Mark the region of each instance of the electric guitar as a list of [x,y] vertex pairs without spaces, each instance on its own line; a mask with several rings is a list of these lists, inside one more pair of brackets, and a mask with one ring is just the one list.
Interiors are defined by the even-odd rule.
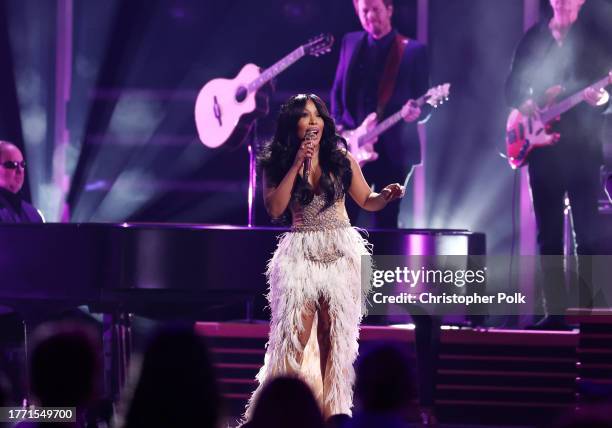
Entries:
[[216,148],[227,143],[236,147],[244,140],[255,118],[266,113],[268,109],[266,96],[259,92],[260,88],[290,66],[306,55],[319,56],[329,52],[334,40],[332,34],[322,34],[297,48],[270,67],[263,71],[256,65],[251,63],[245,65],[234,79],[225,79],[219,78],[209,81],[200,91],[197,97],[195,107],[195,120],[199,138],[204,145],[211,148]]
[[[588,87],[559,102],[548,106],[542,109],[537,109],[532,115],[525,115],[517,109],[513,109],[508,118],[506,126],[506,153],[508,161],[512,169],[526,165],[529,153],[535,148],[553,145],[558,141],[559,135],[551,132],[550,127],[551,122],[562,114],[584,101],[583,93]],[[599,91],[612,83],[612,70],[609,75],[589,86],[595,90]]]
[[[390,116],[376,126],[376,113],[372,113],[366,117],[360,126],[356,129],[343,132],[342,136],[346,139],[350,152],[361,167],[368,162],[375,161],[379,155],[374,149],[375,141],[377,137],[402,120],[404,111],[413,100],[409,100],[401,109]],[[446,83],[429,89],[426,94],[419,98],[413,102],[419,107],[428,104],[435,108],[448,99],[449,95],[450,84]]]

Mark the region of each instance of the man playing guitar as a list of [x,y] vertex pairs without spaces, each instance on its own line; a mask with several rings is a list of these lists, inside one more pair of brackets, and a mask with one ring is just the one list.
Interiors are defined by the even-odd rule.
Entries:
[[[346,131],[355,130],[366,120],[365,126],[371,128],[391,114],[401,110],[404,121],[391,128],[379,137],[376,147],[379,157],[362,168],[367,181],[377,189],[384,187],[387,180],[406,184],[414,166],[421,161],[420,145],[415,121],[422,113],[415,103],[405,103],[409,99],[415,100],[425,94],[429,87],[429,69],[426,46],[414,40],[403,37],[392,26],[393,0],[353,0],[354,6],[364,31],[349,33],[344,36],[331,97],[331,112],[337,124]],[[433,412],[436,372],[439,342],[439,318],[427,315],[412,316],[416,326],[416,345],[419,398],[422,422],[428,425],[435,423]],[[399,203],[395,203],[376,213],[374,226],[382,228],[398,228]],[[346,205],[353,224],[359,224],[354,217],[356,210]]]
[[[586,103],[581,103],[560,115],[550,131],[554,136],[555,144],[534,149],[528,162],[530,184],[538,232],[537,238],[540,255],[563,255],[564,202],[566,192],[570,200],[578,254],[584,255],[599,254],[601,242],[597,202],[600,191],[599,167],[602,162],[601,142],[599,137],[603,121],[603,113],[610,97],[604,89],[597,91],[588,86],[609,73],[611,62],[603,40],[594,36],[591,28],[584,23],[579,14],[585,0],[550,0],[554,17],[542,21],[530,29],[522,38],[516,50],[510,73],[506,82],[506,97],[510,106],[518,108],[523,115],[535,114],[537,108],[552,105],[562,92],[569,94],[588,88],[581,93]],[[549,273],[543,279],[543,291],[546,317],[538,324],[537,328],[561,329],[565,327],[563,315],[568,304],[564,284],[563,266],[559,257],[541,260],[557,260],[556,266],[541,266]]]
[[[429,73],[426,47],[417,41],[403,37],[392,26],[391,19],[393,12],[392,0],[354,0],[354,5],[364,31],[349,33],[344,36],[334,83],[331,94],[331,110],[337,124],[346,131],[356,129],[365,121],[365,126],[370,128],[390,114],[401,109],[408,99],[416,99],[424,94],[429,87]],[[388,181],[406,183],[413,167],[422,160],[415,120],[421,115],[421,109],[409,102],[402,111],[405,123],[393,127],[380,136],[375,148],[380,157],[364,166],[363,171],[368,182],[378,188]],[[382,212],[376,213],[374,227],[397,228],[399,204],[394,204]],[[356,211],[349,208],[349,215]]]

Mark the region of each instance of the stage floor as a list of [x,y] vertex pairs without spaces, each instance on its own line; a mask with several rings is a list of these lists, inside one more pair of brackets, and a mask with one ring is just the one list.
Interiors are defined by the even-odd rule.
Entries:
[[[586,352],[581,346],[580,330],[558,332],[496,329],[473,329],[442,326],[441,347],[436,386],[436,409],[442,426],[533,426],[551,421],[573,408],[580,398],[580,354]],[[196,331],[207,337],[213,350],[221,384],[232,411],[236,416],[242,411],[245,401],[255,386],[254,375],[263,363],[264,347],[268,333],[268,324],[224,323],[196,323]],[[414,362],[414,330],[405,325],[389,326],[374,326],[362,325],[360,340],[360,353],[379,342],[391,341],[405,344],[410,351]]]

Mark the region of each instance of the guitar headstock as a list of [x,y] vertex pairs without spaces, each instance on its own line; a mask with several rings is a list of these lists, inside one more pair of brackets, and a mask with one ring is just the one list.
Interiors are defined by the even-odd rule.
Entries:
[[441,85],[430,88],[425,95],[425,102],[435,108],[449,99],[450,83],[446,83]]
[[332,34],[326,33],[318,36],[310,40],[303,46],[306,54],[311,55],[317,57],[325,54],[331,51],[331,48],[334,42],[334,38]]

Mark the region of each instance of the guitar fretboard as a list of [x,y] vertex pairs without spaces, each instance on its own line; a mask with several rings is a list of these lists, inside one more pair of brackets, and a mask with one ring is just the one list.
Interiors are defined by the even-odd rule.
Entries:
[[247,87],[249,93],[255,92],[269,81],[300,59],[305,55],[305,50],[303,46],[300,46],[277,62],[265,70],[253,81]]
[[[566,112],[584,100],[583,95],[583,90],[578,92],[543,111],[540,116],[543,123],[546,123]],[[590,86],[597,91],[606,87],[609,83],[609,79],[607,76]]]
[[[402,109],[401,109],[384,120],[374,128],[359,138],[358,143],[359,148],[386,131],[393,126],[402,119]],[[422,96],[416,100],[416,104],[420,107],[424,104],[426,100],[426,96]]]

